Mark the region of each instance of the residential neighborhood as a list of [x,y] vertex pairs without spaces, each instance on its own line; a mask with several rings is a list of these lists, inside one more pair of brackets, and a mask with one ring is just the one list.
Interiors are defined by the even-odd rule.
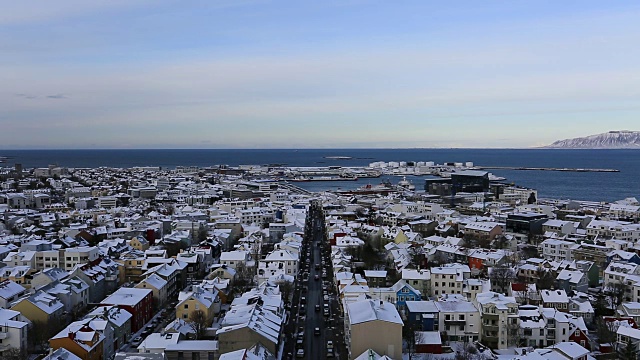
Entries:
[[[311,192],[286,181],[263,181],[264,176],[286,171],[282,166],[245,167],[109,168],[0,169],[0,359],[66,359],[101,360],[124,359],[357,359],[637,359],[640,349],[640,204],[634,197],[610,203],[537,198],[537,191],[490,180],[486,171],[466,170],[448,178],[426,181],[423,190],[389,184],[352,191]],[[453,196],[442,189],[449,186],[459,190]]]

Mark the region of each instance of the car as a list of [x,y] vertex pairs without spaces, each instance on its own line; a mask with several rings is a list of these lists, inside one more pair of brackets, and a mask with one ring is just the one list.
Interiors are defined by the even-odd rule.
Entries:
[[299,358],[304,358],[305,354],[304,350],[305,349],[299,348],[296,353],[296,357]]
[[315,265],[315,269],[318,270],[320,270],[320,264],[316,263]]
[[141,344],[143,340],[142,337],[138,336],[131,341],[131,345],[136,347],[140,345]]
[[318,312],[320,311],[320,306],[321,305],[317,304],[315,306],[315,311]]
[[329,340],[328,340],[326,345],[328,351],[329,349],[333,350],[333,341]]
[[333,349],[327,349],[326,357],[329,358],[335,357],[334,356],[334,354]]
[[307,300],[306,297],[302,296],[304,297],[301,297],[300,302],[302,304],[306,304]]
[[315,327],[314,330],[314,335],[320,335],[320,329],[319,327]]
[[319,280],[319,276],[317,274],[314,276],[314,280],[317,280],[315,281]]

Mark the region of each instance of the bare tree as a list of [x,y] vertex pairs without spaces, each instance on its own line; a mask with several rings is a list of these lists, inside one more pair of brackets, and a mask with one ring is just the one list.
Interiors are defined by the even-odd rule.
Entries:
[[409,355],[409,359],[414,359],[415,354],[416,350],[416,345],[419,341],[420,333],[416,331],[416,326],[412,323],[406,323],[402,329],[402,333],[403,341],[406,347],[406,351]]
[[480,359],[480,355],[477,349],[473,344],[465,342],[460,349],[456,351],[455,360],[473,360]]
[[191,312],[189,316],[189,321],[196,334],[196,340],[201,340],[204,336],[206,330],[208,326],[208,320],[205,312],[201,310],[196,310]]
[[205,225],[201,223],[197,231],[197,240],[199,243],[207,240],[209,233],[206,225]]
[[29,333],[28,340],[30,348],[35,348],[41,351],[45,350],[49,348],[49,339],[63,329],[66,322],[62,319],[54,318],[49,321],[34,321],[29,329]]
[[279,283],[279,287],[282,297],[286,304],[289,301],[294,289],[294,285],[292,281],[291,281],[286,280]]
[[538,290],[546,290],[550,289],[554,286],[555,280],[551,272],[541,267],[539,267],[537,271],[537,275],[538,279],[536,283],[536,286]]
[[507,342],[508,346],[513,346],[518,347],[526,345],[526,339],[521,336],[520,331],[520,327],[515,319],[509,319],[509,322],[506,328],[507,334]]
[[604,290],[605,294],[609,297],[611,304],[615,307],[620,306],[624,300],[625,287],[623,283],[619,282],[615,282],[608,284]]
[[617,339],[617,331],[619,327],[619,322],[612,319],[606,319],[602,317],[596,318],[596,334],[600,343],[615,343]]
[[5,360],[21,360],[28,359],[28,355],[26,349],[10,348],[9,349],[4,351],[2,354],[2,359]]
[[516,277],[515,271],[510,267],[502,265],[504,266],[497,266],[492,268],[489,277],[493,286],[500,290],[502,293],[506,294],[507,290],[511,283]]

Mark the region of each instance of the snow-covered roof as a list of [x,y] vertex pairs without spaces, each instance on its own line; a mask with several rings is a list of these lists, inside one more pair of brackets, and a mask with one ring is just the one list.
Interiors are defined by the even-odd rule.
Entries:
[[101,302],[102,304],[115,305],[127,305],[132,306],[137,304],[143,300],[146,296],[152,293],[151,289],[125,288],[120,288],[112,294],[106,298]]
[[7,280],[0,282],[0,298],[8,299],[20,294],[27,292],[25,288],[19,284],[18,284],[11,280]]
[[368,300],[358,301],[347,304],[347,311],[349,318],[350,324],[358,324],[377,320],[399,324],[402,326],[403,324],[402,320],[397,310],[393,304],[387,302],[367,299]]

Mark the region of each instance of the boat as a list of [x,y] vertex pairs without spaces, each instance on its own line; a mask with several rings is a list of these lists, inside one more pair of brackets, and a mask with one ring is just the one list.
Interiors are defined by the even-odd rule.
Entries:
[[352,177],[330,176],[300,176],[289,180],[290,181],[295,182],[299,182],[322,181],[355,181],[359,179],[356,177]]
[[491,173],[488,173],[489,181],[503,181],[507,179],[504,177],[497,176]]
[[350,190],[336,191],[336,193],[343,195],[359,195],[376,194],[380,194],[385,195],[390,193],[396,191],[390,183],[387,182],[376,185],[369,184],[359,187],[354,190]]
[[350,160],[353,158],[349,156],[324,156],[325,159],[340,160]]
[[415,185],[414,185],[406,179],[406,176],[403,176],[403,178],[398,184],[399,187],[412,191],[415,190]]

